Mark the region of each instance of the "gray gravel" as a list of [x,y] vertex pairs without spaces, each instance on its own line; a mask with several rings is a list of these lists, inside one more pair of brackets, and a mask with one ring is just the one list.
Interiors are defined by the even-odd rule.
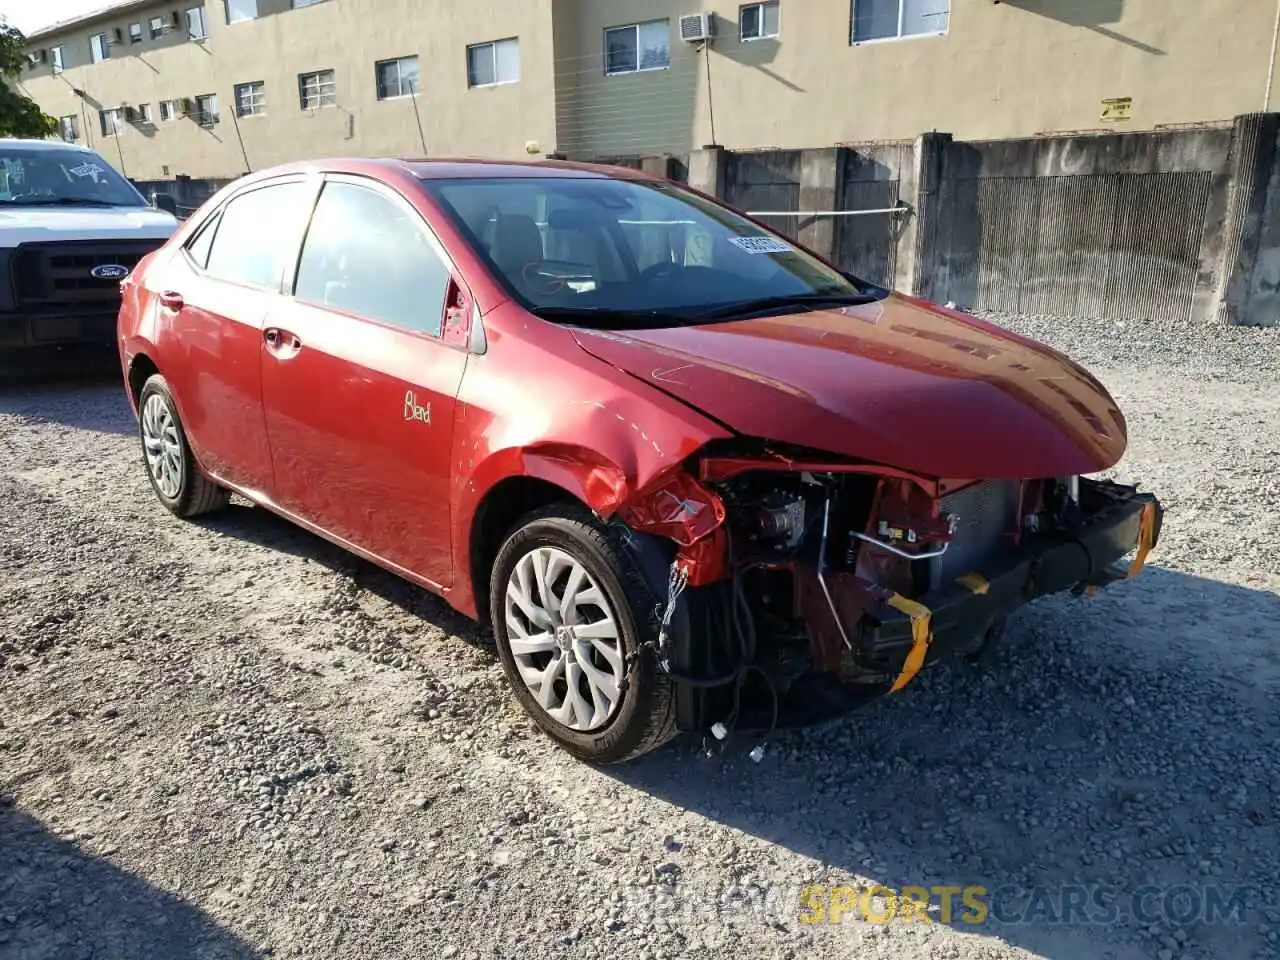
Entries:
[[[1083,358],[1123,403],[1132,445],[1117,474],[1157,491],[1169,507],[1163,542],[1143,576],[1086,600],[1044,600],[1016,617],[1009,644],[988,671],[940,666],[903,693],[829,726],[779,737],[758,766],[740,745],[712,762],[680,742],[632,766],[597,772],[555,750],[510,702],[488,640],[436,600],[260,511],[241,506],[198,525],[172,520],[146,487],[124,398],[117,383],[0,390],[0,959],[161,957],[574,957],[1199,958],[1280,956],[1280,356],[1280,333],[1027,318],[1005,321]],[[986,886],[998,908],[981,924],[939,922],[806,924],[801,918],[801,886]],[[1234,916],[1210,916],[1203,904],[1237,896]]]

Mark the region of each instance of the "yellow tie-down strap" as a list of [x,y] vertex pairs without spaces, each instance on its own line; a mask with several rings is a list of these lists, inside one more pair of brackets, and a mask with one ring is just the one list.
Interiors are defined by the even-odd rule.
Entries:
[[891,607],[907,615],[911,621],[913,645],[906,658],[901,671],[892,687],[891,692],[899,691],[914,678],[924,664],[931,636],[931,611],[925,605],[895,593],[886,602]]
[[1143,506],[1140,522],[1138,545],[1136,553],[1129,567],[1126,577],[1133,578],[1143,569],[1146,559],[1152,548],[1155,534],[1156,508],[1154,504],[1148,503]]

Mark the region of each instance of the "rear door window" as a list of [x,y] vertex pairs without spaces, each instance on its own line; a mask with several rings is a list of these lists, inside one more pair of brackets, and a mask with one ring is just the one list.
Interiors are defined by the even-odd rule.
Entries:
[[227,204],[222,212],[205,265],[206,273],[215,278],[242,285],[278,290],[285,266],[296,255],[297,242],[313,187],[301,181],[291,181],[261,187],[236,197]]
[[445,297],[451,281],[450,271],[428,238],[423,220],[406,204],[371,188],[344,181],[329,181],[322,190],[302,249],[294,294],[299,300],[432,336],[441,334]]

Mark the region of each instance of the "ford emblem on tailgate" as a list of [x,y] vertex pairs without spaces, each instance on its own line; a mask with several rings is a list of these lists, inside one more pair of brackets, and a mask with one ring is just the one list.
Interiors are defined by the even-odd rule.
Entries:
[[104,264],[93,267],[90,271],[91,276],[98,279],[109,280],[119,280],[125,278],[129,273],[129,268],[119,264]]

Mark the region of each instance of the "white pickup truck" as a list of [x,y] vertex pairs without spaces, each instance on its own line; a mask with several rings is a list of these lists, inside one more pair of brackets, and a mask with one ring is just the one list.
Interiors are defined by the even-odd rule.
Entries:
[[0,138],[0,374],[10,369],[27,371],[69,354],[108,355],[115,352],[116,320],[120,302],[120,282],[144,255],[161,245],[178,226],[171,197],[161,197],[153,207],[134,186],[93,150],[56,141]]

